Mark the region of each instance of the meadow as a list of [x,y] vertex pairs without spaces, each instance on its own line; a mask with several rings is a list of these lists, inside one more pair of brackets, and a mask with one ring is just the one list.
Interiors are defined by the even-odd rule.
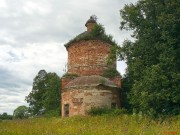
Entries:
[[156,120],[156,121],[149,118],[136,115],[130,115],[122,114],[124,115],[114,116],[105,115],[101,116],[77,116],[69,118],[35,118],[20,120],[16,120],[0,121],[0,135],[170,135],[174,134],[176,135],[180,134],[180,116],[179,116],[168,118],[164,120]]

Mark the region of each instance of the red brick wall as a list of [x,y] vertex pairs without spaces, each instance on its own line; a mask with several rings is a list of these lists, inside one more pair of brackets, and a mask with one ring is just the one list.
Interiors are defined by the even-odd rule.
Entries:
[[117,90],[113,90],[99,89],[91,87],[88,88],[82,89],[79,88],[79,89],[68,90],[62,93],[62,117],[65,117],[64,106],[67,104],[69,104],[69,116],[80,115],[86,115],[87,111],[91,109],[93,107],[104,107],[111,108],[111,104],[115,102],[117,106],[115,107],[119,108],[120,106],[119,99],[120,101],[119,93]]
[[[114,90],[111,90],[107,88],[92,87],[80,88],[73,88],[71,91],[64,87],[72,80],[64,77],[62,80],[62,117],[66,117],[64,116],[69,112],[68,116],[81,115],[85,115],[87,111],[88,110],[92,108],[90,107],[105,107],[111,108],[113,102],[118,106],[116,107],[120,107],[120,95],[119,91],[115,88]],[[73,43],[67,48],[68,54],[68,73],[82,75],[102,75],[105,69],[112,67],[116,68],[116,61],[111,65],[107,65],[107,59],[110,52],[110,47],[112,46],[108,44],[99,40],[89,40],[87,41],[82,41],[74,43]],[[120,78],[112,78],[114,79],[109,79],[112,80],[120,89],[121,85],[121,81]],[[67,112],[67,105],[69,109]]]
[[64,89],[67,84],[72,80],[74,79],[72,78],[65,78],[65,77],[61,79],[62,81],[62,92],[64,92]]
[[87,30],[88,32],[92,31],[93,28],[96,23],[88,23],[87,26]]
[[114,82],[114,85],[115,83],[118,88],[121,88],[121,77],[116,77],[108,79],[113,82]]
[[[71,44],[68,48],[68,73],[71,73],[81,75],[100,75],[103,73],[104,69],[106,69],[108,68],[107,61],[108,54],[110,53],[110,45],[99,40],[90,40],[88,41],[82,41]],[[116,61],[115,63],[114,65],[110,65],[116,67]]]

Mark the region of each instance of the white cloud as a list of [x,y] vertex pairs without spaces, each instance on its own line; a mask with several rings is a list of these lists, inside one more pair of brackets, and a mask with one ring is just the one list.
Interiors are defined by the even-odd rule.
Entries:
[[[63,45],[63,43],[55,43],[49,42],[51,43],[41,44],[28,44],[20,48],[14,48],[11,46],[6,45],[0,46],[0,72],[2,71],[5,75],[4,76],[1,72],[0,76],[1,80],[0,81],[0,105],[6,106],[7,107],[2,107],[0,106],[0,113],[7,112],[12,114],[12,110],[13,110],[18,106],[27,103],[24,101],[25,97],[30,92],[33,79],[37,73],[40,69],[44,69],[49,72],[55,72],[59,74],[61,76],[63,73],[63,69],[67,59],[67,53]],[[3,72],[1,69],[4,69]]]
[[42,15],[46,15],[50,13],[51,11],[51,7],[49,2],[45,1],[38,1],[32,0],[34,1],[27,1],[24,6],[23,8],[24,12],[28,14],[29,15],[37,14]]
[[6,2],[5,0],[0,0],[0,8],[2,8],[2,9],[7,7]]
[[[51,43],[37,44],[39,43],[28,44],[19,48],[14,48],[11,46],[0,46],[0,66],[5,68],[9,70],[13,73],[17,74],[18,73],[21,78],[28,79],[28,78],[32,79],[32,78],[38,71],[36,70],[39,70],[43,68],[47,70],[52,72],[55,71],[61,75],[62,75],[61,69],[65,62],[67,57],[67,53],[64,46],[63,47],[63,43],[55,43],[49,42]],[[33,75],[32,73],[33,70]]]

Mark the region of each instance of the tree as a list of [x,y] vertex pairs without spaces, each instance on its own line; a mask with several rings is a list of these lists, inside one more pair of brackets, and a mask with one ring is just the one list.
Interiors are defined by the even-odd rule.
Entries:
[[180,104],[180,93],[179,95],[180,85],[179,83],[180,79],[180,59],[179,55],[180,49],[179,43],[180,35],[179,37],[180,23],[179,13],[180,7],[180,0],[140,0],[135,4],[126,5],[120,12],[121,16],[123,20],[121,23],[121,29],[130,30],[134,30],[132,37],[136,38],[134,42],[127,40],[123,42],[123,47],[117,47],[118,52],[118,56],[121,60],[125,60],[127,64],[126,79],[126,84],[130,83],[125,87],[130,91],[129,96],[130,103],[136,112],[141,112],[148,115],[155,117],[162,115],[176,115],[180,113],[179,102]]
[[56,73],[48,73],[46,77],[46,91],[43,95],[45,100],[44,99],[43,104],[45,109],[45,113],[49,115],[53,115],[57,116],[60,115],[61,105],[61,81],[59,77]]
[[44,70],[40,70],[38,73],[38,75],[34,78],[32,91],[29,94],[26,98],[26,100],[29,104],[30,108],[30,112],[34,115],[50,114],[53,113],[53,115],[60,115],[60,109],[61,111],[60,104],[60,98],[61,98],[60,94],[61,86],[60,79],[56,73],[48,73]]
[[25,100],[26,100],[28,104],[29,102],[30,109],[30,113],[32,113],[32,115],[38,115],[44,110],[43,105],[43,99],[44,101],[43,93],[45,93],[46,87],[46,81],[45,83],[47,72],[44,70],[40,70],[38,73],[38,74],[35,78],[34,77],[32,90],[26,98]]
[[28,111],[28,107],[27,107],[23,105],[18,107],[14,110],[13,114],[13,118],[17,119],[17,118],[21,119],[26,118],[28,118],[28,114],[29,116]]
[[0,120],[12,120],[12,115],[8,115],[5,111],[3,114],[0,114]]

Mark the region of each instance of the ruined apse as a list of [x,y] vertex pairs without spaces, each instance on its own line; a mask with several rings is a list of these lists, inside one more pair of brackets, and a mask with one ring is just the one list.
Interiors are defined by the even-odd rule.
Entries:
[[108,71],[108,69],[116,69],[116,60],[110,65],[107,64],[107,58],[110,53],[110,49],[112,45],[103,40],[104,39],[93,37],[95,38],[83,38],[90,34],[97,24],[95,18],[91,16],[89,20],[85,24],[88,30],[84,32],[77,36],[72,40],[69,43],[65,44],[65,46],[68,52],[68,66],[67,72],[62,78],[62,92],[61,96],[62,106],[62,117],[67,117],[77,115],[86,115],[88,111],[92,108],[100,108],[104,107],[109,108],[120,108],[120,94],[121,82],[120,75],[113,76],[109,77],[104,77],[103,74]]

